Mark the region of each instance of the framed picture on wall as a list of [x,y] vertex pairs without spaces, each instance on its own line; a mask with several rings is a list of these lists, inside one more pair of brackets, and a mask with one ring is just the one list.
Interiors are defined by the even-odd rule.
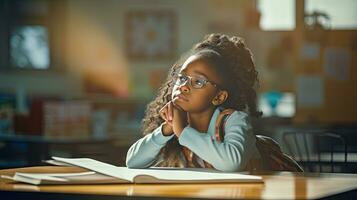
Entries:
[[173,10],[134,10],[126,12],[125,21],[125,28],[126,50],[129,59],[138,60],[160,60],[171,59],[175,57],[177,45],[176,15],[176,14]]

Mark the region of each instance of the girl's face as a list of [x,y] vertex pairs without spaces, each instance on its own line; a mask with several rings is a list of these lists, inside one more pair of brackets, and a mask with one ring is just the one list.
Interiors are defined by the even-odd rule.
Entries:
[[177,105],[187,112],[195,113],[196,112],[202,112],[208,109],[214,109],[215,107],[212,102],[215,97],[219,91],[218,85],[219,85],[223,82],[213,67],[206,63],[203,59],[196,55],[193,55],[187,59],[176,76],[175,77],[175,84],[173,88],[172,94],[172,98]]

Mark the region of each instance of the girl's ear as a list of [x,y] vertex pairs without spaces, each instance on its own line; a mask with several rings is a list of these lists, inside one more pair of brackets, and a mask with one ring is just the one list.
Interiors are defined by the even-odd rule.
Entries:
[[221,105],[222,104],[227,100],[228,96],[228,92],[225,90],[220,90],[217,95],[216,95],[212,101],[212,104],[215,106]]

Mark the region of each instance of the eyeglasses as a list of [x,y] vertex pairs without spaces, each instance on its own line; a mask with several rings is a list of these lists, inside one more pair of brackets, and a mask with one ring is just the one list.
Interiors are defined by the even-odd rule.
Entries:
[[175,85],[179,86],[185,84],[188,80],[190,85],[191,86],[196,89],[200,89],[204,87],[207,83],[210,83],[212,86],[217,87],[218,87],[218,85],[211,81],[207,80],[203,78],[195,77],[186,75],[179,73],[175,75]]

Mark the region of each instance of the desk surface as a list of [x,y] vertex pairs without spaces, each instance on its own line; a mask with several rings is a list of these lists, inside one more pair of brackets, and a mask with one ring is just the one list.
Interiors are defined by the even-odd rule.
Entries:
[[[206,199],[204,198],[215,199],[314,199],[346,194],[354,196],[357,188],[357,175],[351,174],[311,174],[303,176],[286,172],[282,172],[271,175],[262,175],[265,183],[240,183],[218,184],[118,184],[96,185],[58,185],[36,186],[25,184],[15,183],[4,179],[0,179],[0,196],[5,193],[8,194],[17,194],[25,192],[27,195],[44,193],[50,194],[52,199],[54,194],[61,195],[74,195],[78,194],[87,195],[102,195],[99,197],[135,197],[134,199],[149,197],[173,198],[178,199],[191,198]],[[0,170],[0,175],[12,175],[15,171],[20,172],[45,172],[49,173],[58,172],[80,172],[86,170],[79,168],[71,167],[43,166],[41,167],[33,167],[12,169]]]

